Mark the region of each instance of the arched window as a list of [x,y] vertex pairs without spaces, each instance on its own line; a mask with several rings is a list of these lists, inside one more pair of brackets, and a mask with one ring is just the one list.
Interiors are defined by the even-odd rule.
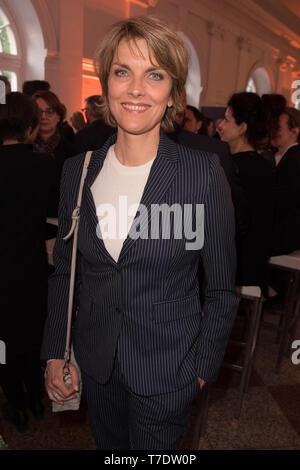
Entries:
[[15,91],[17,90],[18,83],[18,74],[20,66],[18,56],[17,44],[14,32],[12,27],[7,17],[2,9],[0,7],[0,75],[6,75],[10,81],[12,90]]
[[250,77],[250,78],[247,85],[246,90],[248,92],[252,92],[256,93],[256,87],[254,81],[252,77]]
[[272,88],[270,79],[269,75],[267,71],[264,67],[257,67],[250,77],[246,87],[246,91],[249,92],[255,92],[259,95],[262,96],[263,94],[267,94],[272,93]]
[[184,41],[190,56],[188,75],[186,83],[186,87],[187,103],[196,107],[197,108],[199,107],[200,95],[202,91],[201,82],[200,65],[197,53],[195,48],[190,40],[183,32],[178,32]]

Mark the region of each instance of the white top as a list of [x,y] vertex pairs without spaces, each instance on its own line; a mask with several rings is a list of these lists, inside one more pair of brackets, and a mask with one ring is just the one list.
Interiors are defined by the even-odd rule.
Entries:
[[95,203],[97,216],[99,221],[97,232],[98,236],[102,238],[105,246],[112,258],[117,262],[122,248],[123,243],[127,237],[129,231],[136,214],[151,168],[154,158],[145,164],[137,166],[126,166],[120,163],[116,156],[113,145],[109,149],[102,168],[91,188]]

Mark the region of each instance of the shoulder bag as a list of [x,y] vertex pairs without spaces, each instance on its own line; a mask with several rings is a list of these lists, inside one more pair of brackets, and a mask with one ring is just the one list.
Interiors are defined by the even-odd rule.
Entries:
[[64,357],[65,363],[63,367],[63,378],[64,382],[67,386],[71,386],[72,382],[72,379],[69,366],[70,362],[76,367],[79,375],[79,390],[74,398],[65,401],[62,405],[52,401],[52,411],[55,412],[73,410],[78,410],[80,405],[82,385],[80,370],[75,359],[73,347],[71,344],[71,333],[72,317],[74,293],[75,278],[77,251],[77,246],[78,232],[80,217],[80,212],[83,188],[92,151],[86,152],[81,178],[78,196],[77,204],[72,214],[72,225],[70,231],[63,239],[65,241],[69,240],[73,235],[73,243],[70,280],[68,307],[68,316],[66,340],[66,344]]

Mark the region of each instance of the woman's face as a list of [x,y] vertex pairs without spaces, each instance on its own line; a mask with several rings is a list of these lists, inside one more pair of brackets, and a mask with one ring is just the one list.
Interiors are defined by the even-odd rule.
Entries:
[[163,116],[167,107],[172,105],[172,100],[170,96],[172,85],[172,80],[168,73],[158,65],[155,59],[151,64],[147,45],[144,39],[137,40],[138,48],[133,41],[129,43],[125,40],[121,41],[113,59],[108,81],[108,99],[110,110],[118,124],[118,128],[129,134],[139,135],[159,130]]
[[218,126],[218,130],[222,141],[226,142],[229,144],[235,143],[240,140],[244,136],[245,130],[245,123],[237,124],[233,115],[231,108],[227,107],[224,118]]
[[51,108],[45,100],[41,98],[37,98],[36,101],[41,113],[39,131],[51,135],[55,133],[57,126],[60,120],[60,116]]

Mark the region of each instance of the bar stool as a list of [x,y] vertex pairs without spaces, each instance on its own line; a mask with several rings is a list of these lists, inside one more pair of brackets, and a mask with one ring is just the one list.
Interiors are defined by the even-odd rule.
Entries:
[[280,372],[280,368],[284,354],[288,351],[294,338],[295,331],[300,311],[299,299],[300,287],[300,250],[298,250],[289,254],[271,257],[269,261],[270,266],[276,268],[284,270],[289,273],[289,282],[284,305],[284,309],[281,313],[278,329],[279,343],[279,350],[276,363],[275,370],[277,374]]
[[0,450],[8,450],[8,447],[4,440],[2,436],[0,434]]
[[241,373],[241,378],[239,386],[239,394],[236,409],[234,415],[236,419],[239,419],[242,407],[244,397],[248,390],[250,381],[258,335],[261,320],[263,300],[261,289],[257,286],[243,286],[241,289],[241,298],[249,301],[247,312],[247,324],[245,329],[246,337],[244,341],[237,341],[230,338],[229,343],[243,348],[244,351],[242,364],[238,364],[224,361],[223,366]]
[[[246,341],[235,341],[232,339],[229,340],[229,344],[234,344],[244,349],[244,355],[242,365],[223,361],[223,366],[242,373],[239,388],[239,396],[234,416],[239,419],[241,412],[244,397],[248,390],[249,386],[257,341],[262,312],[263,299],[260,288],[256,286],[243,286],[241,289],[241,298],[249,301],[249,309],[247,316],[248,324],[245,330],[246,334]],[[193,449],[197,449],[200,439],[204,434],[207,426],[208,414],[212,384],[208,382],[197,398],[195,405],[198,411],[196,417],[194,428],[193,443]]]

